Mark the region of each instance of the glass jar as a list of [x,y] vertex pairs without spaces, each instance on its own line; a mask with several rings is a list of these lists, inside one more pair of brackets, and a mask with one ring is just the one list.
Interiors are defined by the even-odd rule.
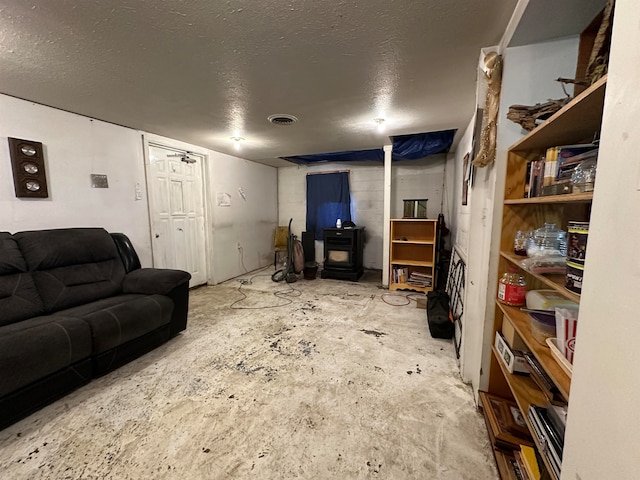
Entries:
[[520,274],[516,268],[511,267],[508,272],[504,273],[499,282],[498,295],[498,299],[501,303],[512,306],[522,306],[525,304],[526,296],[526,282],[524,276]]
[[521,256],[527,256],[527,247],[530,235],[529,231],[518,230],[514,237],[514,254]]
[[555,224],[551,223],[545,223],[544,226],[533,231],[532,240],[528,248],[527,254],[531,256],[551,254],[561,254],[566,255],[567,241],[565,231],[557,229]]

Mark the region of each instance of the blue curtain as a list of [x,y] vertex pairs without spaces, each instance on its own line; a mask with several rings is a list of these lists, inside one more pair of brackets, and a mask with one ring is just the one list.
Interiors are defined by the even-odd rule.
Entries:
[[347,171],[337,173],[317,174],[307,175],[307,203],[306,230],[315,232],[315,238],[319,240],[323,238],[323,228],[335,227],[337,218],[340,218],[342,222],[351,221],[350,200],[350,194]]

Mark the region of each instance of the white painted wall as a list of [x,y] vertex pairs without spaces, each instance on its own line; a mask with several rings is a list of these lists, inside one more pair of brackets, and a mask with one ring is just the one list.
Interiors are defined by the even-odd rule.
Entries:
[[636,122],[640,108],[638,92],[640,74],[640,55],[637,47],[640,43],[640,12],[636,0],[617,0],[616,7],[595,192],[592,209],[585,273],[581,301],[562,474],[562,480],[637,479],[640,464],[637,453],[640,442],[640,418],[638,414],[638,400],[640,396],[640,377],[637,372],[640,355],[638,344],[640,334],[638,286],[640,282],[640,259],[637,240],[640,236],[640,129]]
[[[365,227],[365,240],[363,256],[364,268],[382,269],[384,220],[383,213],[384,169],[382,165],[362,165],[351,163],[324,163],[320,165],[282,167],[278,169],[278,216],[280,225],[286,226],[290,218],[293,218],[292,231],[300,237],[302,231],[306,231],[306,174],[312,172],[350,171],[350,187],[352,207],[352,219],[356,225]],[[391,212],[392,218],[402,217],[403,198],[428,198],[427,212],[429,217],[434,218],[439,214],[442,197],[445,157],[437,155],[421,161],[394,163],[392,169],[392,191]],[[316,240],[316,261],[322,264],[323,252],[323,242]]]
[[[205,208],[208,225],[207,238],[207,256],[209,264],[209,283],[216,284],[273,263],[273,244],[275,227],[277,223],[277,168],[260,164],[176,140],[156,135],[145,133],[145,141],[196,153],[204,156],[205,169],[204,176],[206,204]],[[228,194],[230,198],[230,206],[218,206],[218,194]],[[239,241],[241,250],[236,247]]]
[[509,106],[516,104],[531,105],[564,96],[561,86],[554,80],[559,77],[574,77],[577,59],[578,37],[568,37],[562,39],[520,47],[508,48],[503,52],[504,68],[498,121],[496,162],[491,166],[477,169],[470,209],[470,218],[467,281],[465,312],[466,320],[475,322],[477,318],[485,330],[475,338],[467,335],[466,342],[478,342],[476,346],[466,346],[465,370],[470,374],[474,392],[486,389],[491,355],[494,309],[498,271],[499,239],[507,153],[509,146],[526,133],[520,126],[506,119]]
[[[321,165],[281,167],[278,170],[278,216],[280,225],[286,226],[290,218],[293,218],[292,231],[300,237],[302,232],[306,230],[306,174],[312,172],[350,171],[349,181],[352,209],[352,220],[356,225],[365,227],[363,262],[365,268],[382,269],[383,203],[383,167],[379,165],[362,165],[331,163],[325,163]],[[323,244],[322,239],[316,239],[316,261],[321,264],[323,260]]]
[[446,154],[439,154],[428,157],[428,159],[414,162],[392,162],[391,209],[391,218],[403,218],[403,199],[414,199],[427,198],[427,218],[436,218],[441,210],[441,204],[443,200],[444,174],[446,159]]
[[[208,151],[208,161],[209,209],[212,220],[211,228],[212,280],[217,283],[273,263],[274,235],[278,217],[278,177],[277,168],[260,164],[214,151]],[[231,197],[230,207],[218,206],[216,199],[218,193],[228,193]],[[242,251],[237,251],[236,242],[241,243]]]
[[462,186],[464,170],[464,156],[471,152],[473,131],[476,117],[472,117],[459,142],[455,151],[448,160],[447,169],[451,176],[451,180],[447,184],[447,188],[452,191],[451,202],[451,215],[450,226],[452,243],[466,263],[468,257],[469,234],[470,216],[470,207],[473,189],[470,186],[467,197],[467,205],[462,205]]
[[[220,282],[271,263],[273,256],[273,235],[277,220],[277,169],[167,138],[152,135],[0,94],[0,230],[12,232],[33,229],[73,227],[103,227],[109,231],[120,231],[129,236],[144,266],[152,266],[150,231],[143,152],[143,135],[149,140],[206,155],[206,174],[209,228],[208,256],[211,282]],[[43,142],[50,197],[46,199],[15,198],[7,136]],[[108,174],[109,189],[91,188],[90,173]],[[230,207],[218,207],[215,203],[215,192],[228,192],[232,198]],[[142,200],[135,200],[136,184],[140,185]],[[236,241],[241,243],[243,259],[236,247]],[[246,200],[240,196],[238,188],[243,188]]]
[[[462,206],[462,186],[464,166],[464,156],[470,152],[475,121],[473,116],[458,143],[456,150],[449,158],[447,162],[447,191],[451,191],[450,200],[451,218],[445,214],[445,219],[449,224],[452,247],[456,249],[463,260],[468,263],[469,228],[470,218],[470,206],[472,198],[472,187],[468,190],[467,205]],[[465,283],[465,296],[463,300],[465,307],[462,325],[462,339],[460,353],[460,369],[462,378],[466,383],[471,381],[471,371],[478,367],[465,359],[469,358],[476,359],[477,355],[466,350],[478,347],[478,342],[472,341],[482,333],[483,323],[476,317],[468,316],[466,309],[466,294],[469,288]],[[468,284],[468,275],[464,278]],[[467,343],[467,337],[473,340]]]
[[[134,245],[143,265],[151,266],[151,250],[145,178],[140,134],[134,130],[99,121],[4,95],[0,95],[0,202],[0,230],[12,232],[52,228],[79,227],[102,227],[112,232],[122,232],[128,235]],[[7,136],[43,142],[49,193],[48,199],[27,199],[15,197]],[[91,173],[108,175],[109,189],[91,188]],[[142,192],[142,200],[135,200],[135,191],[137,182]]]

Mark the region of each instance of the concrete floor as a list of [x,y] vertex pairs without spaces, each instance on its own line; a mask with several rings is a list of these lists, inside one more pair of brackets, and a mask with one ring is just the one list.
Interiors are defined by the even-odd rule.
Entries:
[[303,280],[291,284],[271,282],[268,270],[244,276],[244,285],[237,280],[192,291],[188,329],[161,347],[82,388],[20,422],[0,432],[0,478],[5,479],[293,479],[498,479],[482,415],[474,407],[471,390],[460,381],[451,342],[429,337],[425,310],[417,309],[413,301],[403,307],[386,304],[410,301],[380,288],[380,276],[368,271],[359,283],[329,279]]

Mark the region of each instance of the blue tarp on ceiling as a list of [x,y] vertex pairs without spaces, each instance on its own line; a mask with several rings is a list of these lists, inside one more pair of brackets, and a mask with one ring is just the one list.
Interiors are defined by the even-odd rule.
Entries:
[[[390,137],[392,141],[392,161],[411,160],[416,160],[424,158],[430,155],[447,152],[452,144],[456,129],[442,131],[403,135]],[[375,149],[318,154],[287,157],[282,158],[297,164],[305,165],[323,162],[338,162],[371,161],[384,162],[384,152],[382,148]]]

